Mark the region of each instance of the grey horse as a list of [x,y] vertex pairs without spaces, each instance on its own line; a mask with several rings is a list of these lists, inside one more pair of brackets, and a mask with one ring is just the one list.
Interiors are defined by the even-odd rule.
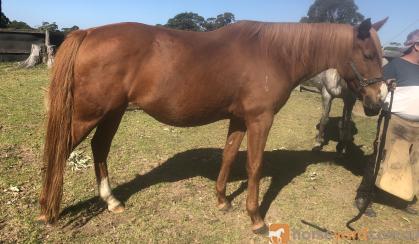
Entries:
[[339,140],[336,148],[339,153],[343,153],[347,145],[353,141],[351,117],[353,107],[356,101],[357,97],[348,87],[346,81],[341,78],[336,69],[329,69],[314,77],[312,80],[322,95],[322,109],[323,107],[322,115],[318,127],[318,131],[315,144],[313,148],[314,151],[320,151],[327,142],[325,140],[325,132],[326,126],[329,120],[329,115],[331,107],[332,101],[335,98],[339,98],[343,99],[344,105],[342,117],[339,123]]
[[[332,101],[335,98],[339,98],[343,99],[344,105],[342,118],[339,122],[339,140],[336,149],[339,153],[343,153],[347,149],[346,147],[353,141],[352,124],[351,116],[354,104],[355,104],[357,97],[348,86],[345,80],[341,78],[336,69],[328,69],[311,79],[311,83],[315,86],[322,96],[322,116],[318,125],[318,132],[316,136],[316,141],[312,151],[320,151],[327,142],[325,140],[325,132],[326,126],[329,120],[329,115],[331,107]],[[392,58],[400,56],[400,52],[392,55],[388,55],[383,58],[382,63],[383,66],[387,64]]]

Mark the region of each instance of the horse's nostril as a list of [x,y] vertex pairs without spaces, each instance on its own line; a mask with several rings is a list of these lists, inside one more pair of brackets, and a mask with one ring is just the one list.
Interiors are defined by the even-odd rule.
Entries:
[[381,108],[381,106],[376,104],[368,104],[370,105],[364,104],[364,113],[368,116],[374,116],[378,114]]
[[378,114],[381,108],[382,99],[381,98],[381,93],[376,96],[365,96],[363,100],[364,111],[367,116],[373,116]]

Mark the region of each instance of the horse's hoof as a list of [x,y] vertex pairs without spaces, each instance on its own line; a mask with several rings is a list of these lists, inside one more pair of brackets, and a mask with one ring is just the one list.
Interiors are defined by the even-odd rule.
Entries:
[[312,151],[317,152],[321,151],[322,150],[322,146],[320,145],[315,145],[312,149]]
[[35,222],[39,224],[40,225],[47,227],[47,228],[52,227],[52,223],[49,222],[46,216],[47,215],[42,214],[38,216],[35,220]]
[[371,206],[369,206],[366,210],[364,214],[365,216],[373,218],[377,217],[377,213],[373,210]]
[[252,230],[254,234],[267,236],[269,232],[269,229],[265,223],[262,223],[262,226],[261,224],[253,226],[252,229]]
[[336,146],[336,151],[340,154],[344,154],[346,147],[344,143],[339,142]]
[[110,212],[115,213],[121,213],[125,211],[125,206],[121,203],[118,204],[118,205],[112,208],[108,208]]
[[228,201],[225,202],[220,204],[219,203],[217,207],[218,209],[219,210],[225,212],[226,212],[232,209],[232,206],[230,202]]
[[419,215],[419,213],[418,209],[417,209],[412,205],[407,205],[409,206],[405,206],[407,207],[403,209],[403,211],[411,215]]
[[40,214],[35,220],[37,223],[42,224],[46,224],[48,223],[46,215],[42,214]]

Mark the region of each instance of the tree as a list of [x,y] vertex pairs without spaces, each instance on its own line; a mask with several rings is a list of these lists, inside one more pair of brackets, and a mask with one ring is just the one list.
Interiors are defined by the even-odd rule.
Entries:
[[301,18],[300,22],[307,23],[327,22],[332,23],[344,23],[354,25],[358,24],[364,20],[364,16],[358,12],[358,8],[354,1],[355,0],[316,0],[310,7],[308,11],[307,16]]
[[34,29],[26,23],[22,21],[18,21],[14,20],[10,22],[7,26],[7,28],[14,29]]
[[196,31],[204,31],[205,29],[204,27],[205,19],[201,16],[195,13],[191,12],[186,12],[178,14],[173,18],[169,19],[166,25],[165,26],[170,28],[183,30]]
[[2,4],[1,0],[0,1],[0,28],[6,28],[9,23],[10,25],[10,21],[5,15],[2,11]]
[[57,26],[56,22],[48,23],[50,22],[42,22],[42,25],[37,28],[39,30],[46,31],[44,30],[53,31],[58,31],[58,24]]
[[217,17],[215,18],[208,18],[204,24],[205,30],[207,31],[211,31],[222,27],[233,23],[235,22],[235,15],[229,12],[225,12],[225,13],[217,15]]
[[390,42],[389,45],[392,46],[402,46],[401,43],[397,42]]
[[65,34],[67,34],[75,30],[78,30],[79,28],[79,27],[75,25],[69,28],[62,28],[61,31]]
[[235,22],[235,17],[233,13],[227,12],[220,14],[215,18],[214,17],[205,19],[201,16],[195,13],[189,12],[184,12],[186,13],[181,13],[170,19],[168,21],[164,26],[175,29],[187,30],[192,31],[211,31],[222,27]]

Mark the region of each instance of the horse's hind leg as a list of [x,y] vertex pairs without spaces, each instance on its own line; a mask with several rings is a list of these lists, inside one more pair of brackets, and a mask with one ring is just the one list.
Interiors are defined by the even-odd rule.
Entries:
[[[74,111],[72,115],[71,122],[72,123],[71,128],[71,151],[75,149],[88,135],[92,131],[103,117],[103,113],[99,113],[95,114],[90,112],[92,110],[86,109],[84,110],[80,108],[85,108],[85,102],[76,99],[74,103],[78,105],[74,107]],[[51,193],[48,188],[44,187],[41,194],[40,199],[41,208],[45,210],[48,206],[46,201]],[[38,217],[38,221],[45,222],[49,221],[45,213],[40,213],[42,214]],[[47,179],[53,177],[53,175],[49,175],[47,171],[45,178]]]
[[318,133],[316,137],[316,142],[312,150],[315,151],[320,151],[323,147],[325,144],[325,132],[326,126],[329,120],[329,115],[331,107],[332,99],[332,97],[327,90],[323,87],[322,90],[322,109],[323,107],[322,115],[318,127]]
[[120,212],[124,211],[124,205],[118,200],[113,196],[109,182],[107,164],[106,160],[109,152],[112,140],[117,130],[123,114],[126,109],[120,109],[120,110],[113,112],[109,114],[100,121],[97,127],[93,138],[91,144],[94,159],[95,171],[96,177],[99,190],[99,194],[102,200],[106,202],[109,210],[113,212]]
[[232,119],[231,118],[230,122],[227,139],[224,149],[223,154],[221,169],[219,175],[217,179],[216,187],[216,191],[218,200],[218,208],[223,211],[228,210],[231,206],[230,202],[226,199],[226,186],[232,165],[235,159],[243,138],[246,130],[246,128],[243,121]]

